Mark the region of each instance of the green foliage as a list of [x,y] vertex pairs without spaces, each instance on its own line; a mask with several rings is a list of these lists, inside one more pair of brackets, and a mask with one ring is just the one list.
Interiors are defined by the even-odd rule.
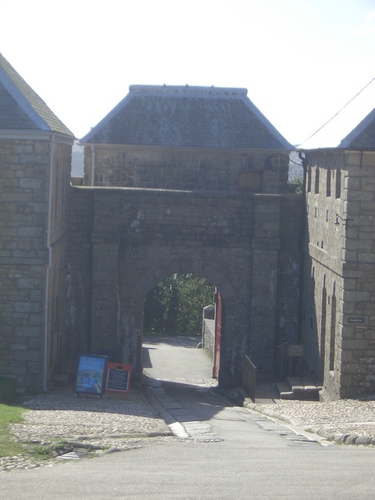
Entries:
[[22,446],[11,438],[9,430],[9,425],[12,423],[22,422],[22,413],[26,410],[20,407],[14,406],[8,406],[0,403],[0,457],[8,456],[17,454],[22,452],[23,450]]
[[213,302],[214,286],[209,283],[206,279],[194,276],[191,274],[174,274],[159,282],[150,290],[146,298],[144,308],[144,331],[148,333],[189,334],[196,334],[201,331],[202,313],[202,309]]
[[48,447],[44,445],[29,445],[28,447],[28,451],[35,459],[42,460],[46,460],[52,457],[53,455],[53,451]]
[[288,184],[293,184],[297,185],[297,187],[295,191],[295,193],[301,194],[303,189],[303,173],[297,172],[296,172],[290,176],[288,182]]

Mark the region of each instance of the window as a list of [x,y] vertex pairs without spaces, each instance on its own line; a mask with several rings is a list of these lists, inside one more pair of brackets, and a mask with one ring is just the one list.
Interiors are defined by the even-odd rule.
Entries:
[[311,170],[309,167],[307,170],[307,191],[310,192],[311,192]]
[[316,194],[319,193],[319,176],[320,172],[319,171],[319,167],[317,166],[315,170],[315,192]]
[[341,196],[341,170],[339,169],[337,169],[336,174],[336,198],[340,198]]
[[331,170],[329,169],[327,169],[326,190],[326,196],[329,197],[331,196]]

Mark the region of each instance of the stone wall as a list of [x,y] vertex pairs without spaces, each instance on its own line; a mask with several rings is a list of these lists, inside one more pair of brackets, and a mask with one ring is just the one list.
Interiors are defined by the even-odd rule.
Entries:
[[292,344],[299,343],[299,302],[300,298],[299,294],[301,261],[301,235],[302,219],[303,215],[302,210],[302,195],[298,195],[292,194],[283,196],[280,208],[280,249],[278,257],[277,290],[275,328],[275,374],[277,378],[281,375],[287,365],[286,359],[282,357],[287,351],[281,347],[287,342]]
[[187,150],[172,148],[145,148],[139,149],[135,147],[96,145],[91,147],[85,146],[85,185],[150,188],[203,191],[258,191],[273,193],[285,192],[288,175],[288,156],[262,151],[255,152],[251,151],[242,152],[192,149]]
[[[48,379],[54,368],[58,357],[62,354],[64,339],[64,327],[61,315],[64,308],[61,269],[64,265],[67,228],[67,219],[63,209],[68,203],[69,176],[71,159],[71,145],[51,142],[50,137],[43,139],[0,139],[0,194],[1,212],[0,265],[1,293],[0,356],[0,374],[15,377],[20,388],[26,386],[41,388],[44,379]],[[48,255],[46,231],[48,226],[48,195],[50,187],[49,178],[51,161],[54,173],[51,181],[52,193],[50,212],[50,261]],[[46,270],[49,261],[48,314],[45,313]],[[47,363],[43,355],[46,339],[47,341]],[[44,327],[46,319],[48,323],[47,331]]]
[[[278,289],[279,260],[283,261],[280,271],[283,276],[296,272],[294,255],[296,243],[286,245],[280,234],[285,229],[289,237],[301,200],[295,195],[284,196],[241,193],[217,193],[146,189],[73,187],[71,198],[71,236],[70,255],[72,272],[71,311],[83,311],[71,324],[73,336],[94,353],[109,354],[124,362],[132,364],[136,378],[141,376],[140,351],[141,353],[143,304],[148,291],[158,281],[174,273],[191,273],[206,278],[220,290],[224,304],[221,369],[219,378],[222,385],[240,384],[243,354],[251,349],[256,351],[265,378],[272,378],[276,323],[279,316]],[[296,316],[295,290],[291,290],[291,277],[288,291],[282,293],[283,314],[289,319]],[[80,283],[91,283],[85,289]],[[294,241],[299,241],[297,232]],[[271,254],[272,263],[267,256]],[[254,266],[254,254],[257,260]]]
[[202,331],[202,345],[212,359],[214,359],[215,349],[215,305],[210,305],[203,308]]
[[213,359],[214,358],[215,340],[215,321],[211,319],[204,318],[202,326],[203,326],[202,331],[203,347],[207,352],[209,356]]
[[349,152],[335,153],[309,154],[310,174],[311,181],[307,183],[307,212],[308,237],[305,267],[304,330],[305,351],[310,372],[324,384],[323,397],[333,399],[369,394],[375,392],[375,319],[373,313],[373,306],[375,299],[375,275],[373,269],[375,261],[374,237],[375,229],[373,215],[375,208],[374,185],[375,155],[371,153]]

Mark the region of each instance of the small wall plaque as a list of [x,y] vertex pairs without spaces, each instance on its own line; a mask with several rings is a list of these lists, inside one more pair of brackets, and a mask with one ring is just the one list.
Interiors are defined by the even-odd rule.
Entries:
[[348,323],[356,323],[356,324],[360,323],[364,323],[364,317],[348,317]]
[[303,357],[303,346],[301,345],[289,345],[288,350],[288,356],[291,357]]

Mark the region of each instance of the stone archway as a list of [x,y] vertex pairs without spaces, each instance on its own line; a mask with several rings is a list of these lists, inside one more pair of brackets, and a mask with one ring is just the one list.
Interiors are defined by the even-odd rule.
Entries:
[[[258,193],[216,193],[118,188],[94,188],[83,192],[86,198],[82,204],[85,209],[84,216],[91,222],[84,231],[75,233],[77,240],[71,274],[77,277],[86,272],[90,294],[79,294],[76,307],[88,312],[89,320],[85,326],[90,343],[89,351],[94,354],[115,354],[117,363],[121,361],[134,365],[134,377],[141,377],[140,355],[141,351],[143,302],[149,289],[159,280],[174,273],[189,273],[206,278],[220,290],[223,301],[223,339],[221,352],[219,382],[223,386],[241,384],[243,354],[249,354],[257,369],[259,380],[270,380],[273,376],[275,345],[292,336],[295,314],[295,286],[298,267],[294,265],[296,260],[297,236],[295,230],[298,214],[294,200],[278,195]],[[76,326],[77,337],[81,338],[85,330]]]
[[[205,278],[216,286],[221,292],[225,306],[225,313],[223,323],[223,333],[221,370],[219,380],[220,385],[231,385],[240,378],[241,360],[246,344],[243,339],[248,338],[250,324],[248,302],[250,298],[249,289],[246,294],[246,285],[236,276],[232,275],[233,282],[222,270],[222,259],[228,259],[227,255],[221,255],[215,248],[216,264],[213,265],[211,252],[205,251],[190,252],[188,256],[185,249],[163,247],[137,248],[133,247],[131,253],[124,248],[120,261],[120,301],[120,334],[123,358],[124,362],[132,364],[135,377],[140,378],[141,374],[142,320],[144,299],[149,289],[157,282],[163,278],[175,273],[190,273]],[[239,272],[242,267],[238,260]]]

